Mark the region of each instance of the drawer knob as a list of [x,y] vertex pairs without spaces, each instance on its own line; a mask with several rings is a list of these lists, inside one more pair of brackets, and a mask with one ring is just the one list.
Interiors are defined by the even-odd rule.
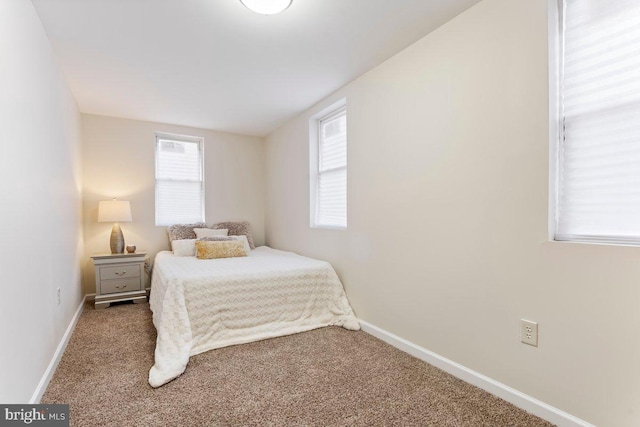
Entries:
[[122,284],[124,285],[115,285],[115,288],[118,289],[123,289],[127,287],[127,284]]
[[123,272],[115,272],[116,275],[120,276],[126,274],[126,271],[121,271]]

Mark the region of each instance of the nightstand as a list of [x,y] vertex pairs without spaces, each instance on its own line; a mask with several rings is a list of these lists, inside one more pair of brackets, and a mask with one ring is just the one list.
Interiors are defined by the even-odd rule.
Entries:
[[96,275],[96,286],[95,309],[108,308],[111,303],[115,302],[132,300],[135,304],[145,302],[147,297],[145,287],[145,271],[144,267],[146,260],[146,252],[140,252],[132,254],[100,254],[92,256]]

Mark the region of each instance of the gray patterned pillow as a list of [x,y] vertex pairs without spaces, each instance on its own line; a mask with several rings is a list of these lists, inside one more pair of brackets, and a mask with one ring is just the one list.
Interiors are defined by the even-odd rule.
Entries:
[[195,239],[197,238],[193,228],[206,228],[206,224],[201,222],[200,223],[188,224],[176,224],[168,227],[167,231],[169,236],[170,241],[176,240]]
[[197,241],[231,241],[235,240],[234,237],[224,236],[214,236],[210,237],[206,237],[198,238]]
[[248,221],[229,221],[225,222],[221,222],[213,225],[209,228],[216,229],[228,229],[228,235],[231,236],[245,235],[249,243],[250,249],[255,249],[255,246],[252,235],[251,227]]

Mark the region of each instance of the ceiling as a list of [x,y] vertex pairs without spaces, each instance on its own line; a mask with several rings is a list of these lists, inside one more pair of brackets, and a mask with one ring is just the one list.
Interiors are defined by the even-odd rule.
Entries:
[[292,117],[414,42],[479,1],[475,0],[294,0],[290,8],[280,15],[264,16],[249,11],[237,0],[32,0],[82,112],[264,136]]

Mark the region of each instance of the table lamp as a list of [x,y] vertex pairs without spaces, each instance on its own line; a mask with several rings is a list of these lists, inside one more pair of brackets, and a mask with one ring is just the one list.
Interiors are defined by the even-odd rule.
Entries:
[[121,222],[130,222],[132,219],[129,201],[121,201],[114,199],[110,201],[100,201],[99,203],[98,222],[114,222],[110,239],[110,243],[111,253],[116,254],[124,253],[125,244],[123,234],[119,224]]

